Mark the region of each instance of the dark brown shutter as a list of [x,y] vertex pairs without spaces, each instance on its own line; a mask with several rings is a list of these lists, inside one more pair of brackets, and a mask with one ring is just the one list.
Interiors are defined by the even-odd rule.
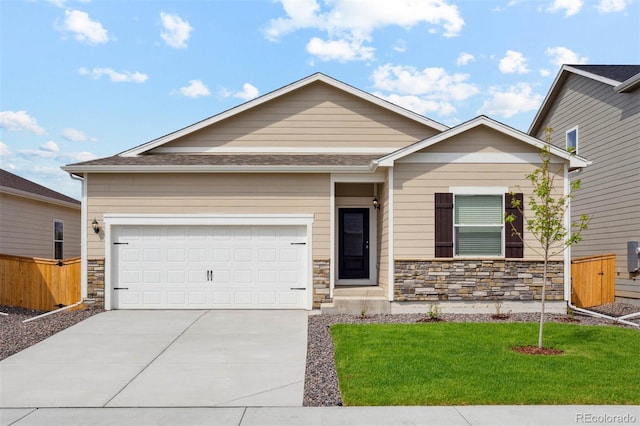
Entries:
[[435,257],[453,257],[453,193],[435,193]]
[[523,220],[523,216],[517,208],[512,207],[512,199],[514,198],[519,201],[521,208],[524,208],[522,193],[511,194],[507,193],[505,196],[505,211],[506,215],[514,214],[515,220],[510,224],[505,222],[505,258],[524,258],[524,244],[521,237],[524,231]]

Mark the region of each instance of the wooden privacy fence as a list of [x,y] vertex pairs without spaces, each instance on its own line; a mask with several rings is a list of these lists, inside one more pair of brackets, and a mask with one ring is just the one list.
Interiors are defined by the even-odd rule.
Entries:
[[572,290],[571,301],[575,306],[583,308],[596,306],[608,303],[613,303],[615,300],[614,288],[615,282],[615,254],[601,255],[577,258],[572,260],[571,270],[572,278]]
[[59,304],[70,305],[80,301],[80,257],[60,260],[55,260],[5,255],[0,254],[0,304],[27,308],[29,309],[49,311],[57,309]]

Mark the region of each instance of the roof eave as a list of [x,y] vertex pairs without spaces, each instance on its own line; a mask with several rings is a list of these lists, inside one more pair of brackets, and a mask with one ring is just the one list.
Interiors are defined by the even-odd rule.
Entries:
[[634,90],[640,86],[640,73],[638,73],[618,85],[614,89],[619,93],[626,93]]
[[53,198],[25,191],[20,190],[13,188],[4,186],[0,186],[0,193],[4,193],[29,199],[36,201],[43,202],[73,209],[80,210],[81,206],[80,202],[74,203]]
[[343,172],[372,172],[372,163],[364,165],[301,165],[297,166],[289,165],[227,165],[221,166],[199,165],[150,165],[142,166],[138,165],[132,166],[124,165],[103,165],[65,166],[62,169],[69,173],[75,174],[94,173],[320,173]]

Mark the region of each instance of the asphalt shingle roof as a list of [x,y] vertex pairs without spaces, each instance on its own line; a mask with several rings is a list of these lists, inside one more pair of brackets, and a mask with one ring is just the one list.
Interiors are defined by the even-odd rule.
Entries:
[[568,65],[574,68],[604,77],[621,83],[632,77],[640,72],[640,65]]
[[217,154],[204,154],[200,155],[184,154],[165,154],[134,156],[130,157],[120,156],[114,156],[72,164],[67,167],[82,166],[213,166],[324,166],[366,166],[373,160],[385,155],[381,153],[376,155],[328,155],[324,154],[318,155],[256,154],[229,155]]
[[0,168],[0,186],[14,189],[36,195],[80,205],[80,201],[28,180]]

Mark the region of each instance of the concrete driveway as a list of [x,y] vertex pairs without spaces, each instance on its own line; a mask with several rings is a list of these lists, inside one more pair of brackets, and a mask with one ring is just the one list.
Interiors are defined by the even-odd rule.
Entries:
[[307,342],[307,311],[185,311],[110,311],[92,317],[44,341],[0,362],[0,408],[35,407],[203,407],[226,406],[302,406]]

